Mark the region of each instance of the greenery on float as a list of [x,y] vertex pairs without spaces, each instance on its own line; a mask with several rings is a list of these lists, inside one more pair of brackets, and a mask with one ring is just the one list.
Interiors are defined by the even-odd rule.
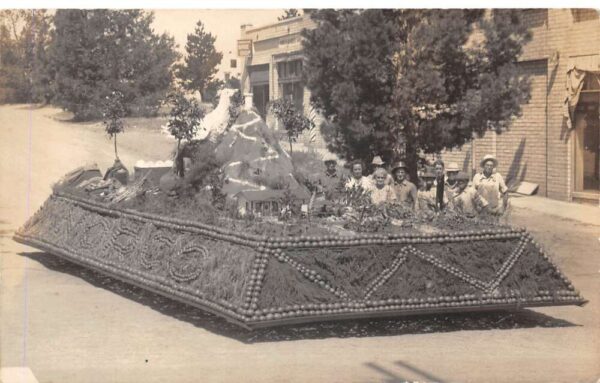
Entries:
[[182,141],[190,142],[194,139],[201,122],[205,115],[204,111],[199,105],[195,99],[188,99],[181,91],[177,91],[170,94],[167,99],[171,106],[167,123],[167,128],[169,132],[177,141],[177,150],[175,156],[175,172],[179,177],[183,177],[185,172],[181,144]]
[[126,114],[125,106],[123,104],[123,100],[124,98],[122,93],[118,91],[114,91],[104,100],[103,107],[103,124],[107,133],[114,141],[115,158],[118,159],[117,144],[117,134],[124,132],[124,124],[123,119]]

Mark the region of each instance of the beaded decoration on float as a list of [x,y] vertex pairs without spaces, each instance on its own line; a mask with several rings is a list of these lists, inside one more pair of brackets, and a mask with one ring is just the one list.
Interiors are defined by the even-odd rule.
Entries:
[[395,233],[313,237],[267,237],[228,231],[218,227],[125,209],[115,209],[103,204],[56,192],[43,206],[15,235],[15,240],[78,263],[114,277],[206,310],[248,329],[315,321],[381,317],[431,313],[487,310],[559,305],[582,305],[586,303],[568,280],[526,231],[502,227],[493,229],[426,234]]

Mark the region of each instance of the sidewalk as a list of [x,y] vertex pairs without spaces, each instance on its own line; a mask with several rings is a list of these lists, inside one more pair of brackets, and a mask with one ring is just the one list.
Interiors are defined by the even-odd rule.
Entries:
[[531,209],[535,211],[552,215],[562,218],[569,219],[588,224],[600,226],[600,207],[595,205],[589,205],[565,202],[537,196],[523,196],[511,194],[510,204],[515,208]]

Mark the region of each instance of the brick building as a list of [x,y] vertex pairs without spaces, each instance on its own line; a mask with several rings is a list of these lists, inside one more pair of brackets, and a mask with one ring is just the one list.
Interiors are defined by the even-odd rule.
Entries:
[[[525,47],[519,65],[524,75],[528,75],[531,81],[531,100],[523,107],[522,116],[513,123],[509,131],[498,135],[490,132],[481,139],[477,138],[459,150],[442,153],[443,160],[456,162],[466,171],[479,170],[479,160],[487,153],[496,155],[499,161],[498,170],[512,185],[525,180],[539,185],[538,195],[563,200],[598,200],[599,196],[599,121],[598,108],[600,104],[600,23],[597,11],[580,9],[523,9],[524,21],[531,27],[532,39]],[[572,117],[572,130],[564,113],[568,71],[576,68],[586,73],[580,96]]]
[[[501,134],[489,133],[458,149],[441,153],[442,158],[447,161],[457,162],[465,171],[472,173],[479,170],[479,160],[486,154],[495,154],[499,161],[498,171],[505,177],[509,185],[524,181],[539,184],[538,195],[564,200],[585,199],[599,200],[599,122],[598,111],[600,103],[600,23],[597,11],[582,9],[523,9],[524,20],[530,27],[533,39],[525,46],[519,65],[523,74],[531,79],[531,100],[523,107],[522,116],[514,121],[510,130]],[[242,26],[239,48],[243,91],[253,93],[254,104],[262,114],[266,114],[266,102],[289,95],[298,106],[308,112],[309,94],[301,82],[302,58],[301,29],[316,27],[309,16],[301,16],[262,27]],[[572,130],[564,111],[568,73],[584,73],[581,92],[571,115]],[[316,144],[322,145],[320,138]]]

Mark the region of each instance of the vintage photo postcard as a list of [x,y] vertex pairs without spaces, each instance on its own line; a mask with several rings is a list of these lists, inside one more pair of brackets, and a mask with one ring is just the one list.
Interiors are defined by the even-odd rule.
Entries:
[[327,8],[236,9],[12,8],[0,8],[0,381],[4,383],[99,382],[597,382],[600,377],[600,10],[589,8]]

